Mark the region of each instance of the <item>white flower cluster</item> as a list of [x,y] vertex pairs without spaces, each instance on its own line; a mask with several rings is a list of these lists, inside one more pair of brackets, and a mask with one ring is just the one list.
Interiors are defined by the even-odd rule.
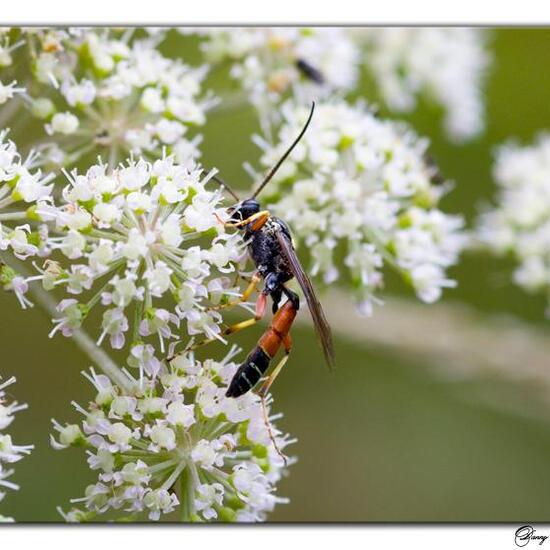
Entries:
[[519,264],[514,273],[514,282],[527,291],[537,291],[544,290],[550,294],[550,135],[544,134],[539,136],[534,145],[522,147],[516,144],[509,144],[500,148],[497,153],[493,173],[499,188],[496,207],[481,216],[478,236],[481,241],[491,247],[497,254],[510,254]]
[[21,40],[15,41],[12,38],[10,29],[4,28],[0,30],[0,106],[4,105],[9,100],[16,95],[25,93],[25,88],[17,85],[17,81],[11,75],[13,63],[13,52],[19,48],[25,43]]
[[[462,217],[445,214],[437,208],[438,201],[447,188],[443,185],[434,185],[435,169],[426,159],[427,140],[418,138],[412,131],[403,125],[377,119],[364,105],[351,106],[343,102],[318,104],[311,125],[300,143],[275,177],[275,182],[266,188],[264,201],[270,204],[271,210],[290,224],[296,237],[306,245],[312,259],[310,273],[318,276],[325,284],[330,284],[340,277],[339,264],[346,267],[365,313],[370,314],[374,293],[383,283],[382,268],[385,262],[397,268],[414,287],[419,297],[426,302],[433,302],[440,297],[442,288],[455,286],[455,282],[447,277],[445,270],[455,262],[464,242]],[[256,139],[263,151],[262,164],[272,166],[299,131],[307,117],[309,108],[288,103],[281,108],[285,121],[273,147],[263,139]]]
[[[98,393],[86,410],[75,404],[84,417],[82,425],[70,424],[63,426],[54,421],[58,439],[51,438],[54,447],[82,446],[86,448],[90,469],[98,471],[98,482],[87,487],[85,497],[72,500],[84,504],[85,510],[73,509],[64,515],[68,521],[85,521],[108,511],[122,513],[126,519],[138,519],[144,515],[153,520],[177,510],[182,521],[230,521],[253,522],[264,520],[266,513],[285,500],[274,495],[275,485],[283,472],[283,461],[271,441],[258,396],[251,392],[236,399],[224,397],[228,383],[238,367],[232,360],[235,349],[224,360],[199,362],[191,355],[179,355],[153,379],[131,380],[132,391],[122,391],[104,375],[86,374]],[[280,449],[291,443],[287,436],[282,437],[271,423],[271,431]]]
[[343,28],[287,28],[283,27],[261,28],[248,27],[244,28],[224,28],[200,29],[195,31],[203,38],[202,47],[207,59],[213,62],[227,61],[231,63],[230,73],[248,94],[251,101],[262,111],[268,109],[272,111],[274,105],[289,95],[284,92],[292,91],[293,96],[304,101],[324,97],[331,93],[349,91],[357,82],[360,57],[358,48]]
[[463,28],[374,28],[353,31],[360,42],[366,44],[365,64],[372,73],[383,100],[393,110],[404,112],[411,110],[415,107],[419,93],[425,93],[445,110],[445,128],[450,137],[458,141],[470,138],[478,134],[484,127],[484,112],[482,88],[490,57],[485,47],[486,33],[483,29]]
[[[135,365],[150,373],[154,370],[151,346],[142,344],[149,335],[158,339],[161,353],[165,353],[165,341],[176,337],[181,322],[186,321],[188,335],[202,334],[210,338],[219,337],[221,316],[214,306],[239,290],[232,290],[228,275],[235,271],[235,264],[245,253],[239,233],[226,233],[220,219],[227,215],[221,206],[222,192],[216,184],[210,191],[205,187],[212,174],[204,175],[200,167],[177,164],[171,156],[150,163],[142,159],[131,160],[112,171],[104,164],[93,165],[85,174],[67,173],[68,182],[56,204],[45,204],[36,209],[36,214],[51,224],[51,231],[46,243],[50,253],[57,253],[56,260],[48,259],[38,274],[27,279],[27,283],[40,280],[45,290],[63,288],[69,295],[58,304],[59,317],[51,334],[61,331],[66,336],[72,335],[94,308],[103,308],[99,345],[107,338],[114,349],[123,348],[129,331]],[[171,299],[170,309],[166,309],[166,297]]]
[[[14,419],[14,414],[27,408],[27,404],[20,404],[10,399],[6,393],[6,388],[16,382],[15,376],[4,382],[0,382],[0,501],[5,497],[5,493],[4,489],[11,489],[16,490],[20,488],[14,483],[6,479],[13,474],[13,470],[8,466],[18,461],[30,453],[34,446],[32,445],[15,445],[12,440],[11,436],[5,432],[6,428],[10,426]],[[12,521],[14,520],[0,515],[0,522],[5,521]]]
[[45,129],[53,139],[44,150],[50,161],[66,166],[72,164],[85,155],[92,158],[100,154],[108,159],[112,167],[129,152],[159,158],[163,149],[181,159],[188,159],[198,155],[197,146],[201,136],[188,137],[188,128],[204,124],[206,110],[214,103],[211,97],[202,95],[201,85],[208,67],[191,67],[178,60],[166,58],[157,49],[158,36],[153,35],[141,40],[133,39],[134,30],[125,31],[74,28],[67,31],[37,30],[26,33],[36,55],[32,69],[33,85],[29,90],[32,114],[45,121]]
[[[37,157],[32,153],[23,161],[14,142],[7,138],[8,130],[0,131],[0,251],[8,250],[20,259],[46,254],[47,228],[42,224],[36,225],[37,217],[36,210],[48,204],[51,200],[53,176],[44,174],[33,166]],[[0,263],[0,283],[7,289],[14,291],[23,308],[27,307],[30,303],[24,295],[28,288],[27,283],[7,266]]]

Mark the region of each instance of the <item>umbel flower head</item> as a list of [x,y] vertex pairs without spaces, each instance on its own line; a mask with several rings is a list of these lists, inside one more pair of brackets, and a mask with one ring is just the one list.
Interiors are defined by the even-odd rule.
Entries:
[[[57,438],[51,437],[54,448],[84,447],[88,455],[88,463],[91,469],[98,472],[98,481],[87,487],[83,498],[74,499],[72,503],[82,503],[83,509],[75,508],[62,515],[69,521],[87,521],[102,513],[120,519],[146,519],[157,520],[163,515],[175,512],[182,521],[260,521],[279,503],[286,501],[275,495],[275,487],[282,474],[284,462],[272,443],[258,396],[251,392],[237,399],[224,397],[228,384],[239,366],[231,360],[235,354],[234,348],[223,361],[197,361],[192,354],[179,355],[160,371],[156,378],[143,377],[140,381],[129,376],[126,390],[113,384],[108,378],[93,371],[86,375],[98,393],[86,409],[74,405],[83,416],[82,423],[62,425],[54,421]],[[282,437],[272,424],[270,429],[280,450],[291,442],[287,436]]]
[[188,159],[198,155],[197,144],[201,136],[189,137],[188,128],[204,124],[206,111],[213,103],[211,97],[202,95],[201,84],[207,72],[207,67],[191,67],[178,60],[166,58],[157,49],[158,35],[135,40],[136,29],[124,31],[74,28],[67,30],[43,30],[27,31],[26,36],[33,56],[32,81],[29,87],[30,107],[33,114],[43,120],[46,132],[51,136],[51,141],[44,149],[44,154],[50,161],[63,166],[71,165],[84,155],[93,158],[98,154],[106,158],[112,168],[130,152],[155,158],[165,149],[180,159]]
[[[8,386],[12,385],[16,381],[15,377],[12,377],[5,381],[0,380],[0,501],[2,501],[6,494],[4,490],[9,489],[15,490],[19,489],[18,485],[8,480],[14,471],[10,466],[30,453],[34,446],[29,444],[23,446],[14,444],[10,435],[6,431],[13,421],[16,413],[27,408],[27,404],[20,404],[10,398],[5,391]],[[0,513],[0,521],[13,521],[13,519],[4,517]]]
[[514,282],[527,291],[543,291],[550,294],[550,134],[541,134],[533,145],[522,146],[511,143],[501,147],[497,152],[493,172],[494,178],[499,187],[496,207],[484,213],[480,219],[478,234],[480,240],[498,254],[512,256],[518,264],[513,275]]
[[223,194],[216,184],[211,191],[206,187],[212,174],[205,175],[201,168],[188,163],[180,166],[169,156],[151,163],[140,158],[133,159],[113,170],[101,162],[80,175],[76,170],[66,174],[68,181],[58,205],[45,205],[37,210],[38,215],[50,221],[53,227],[47,244],[54,254],[36,276],[31,277],[29,281],[40,279],[45,290],[62,289],[67,293],[58,305],[59,316],[51,333],[61,332],[67,337],[80,327],[92,310],[102,310],[101,330],[98,335],[98,345],[107,339],[113,348],[122,349],[128,337],[134,347],[132,353],[140,368],[150,368],[150,346],[143,344],[148,336],[159,342],[161,352],[165,352],[165,342],[175,337],[181,322],[186,322],[188,335],[205,335],[210,338],[219,337],[221,316],[212,306],[236,292],[229,277],[235,270],[235,263],[245,254],[239,233],[227,234],[219,218],[227,215],[220,205]]
[[[328,285],[338,279],[345,269],[365,313],[370,313],[374,292],[383,285],[382,267],[385,263],[397,269],[415,289],[418,296],[425,302],[433,302],[440,297],[442,288],[455,286],[455,282],[447,277],[445,269],[454,263],[464,242],[462,217],[446,215],[436,206],[447,187],[433,184],[436,171],[426,157],[428,141],[419,138],[406,126],[378,119],[363,105],[351,106],[344,102],[318,104],[309,130],[265,191],[265,200],[273,211],[291,225],[295,236],[305,244],[311,255],[311,273]],[[273,146],[263,139],[256,140],[264,152],[261,163],[271,167],[302,126],[308,114],[308,108],[288,103],[283,106],[284,123]]]
[[354,42],[343,29],[335,28],[224,28],[201,29],[196,31],[203,39],[202,48],[207,59],[213,62],[227,62],[231,64],[230,74],[246,92],[253,103],[263,111],[273,111],[274,106],[291,93],[304,101],[326,96],[330,93],[348,91],[354,86],[358,78],[359,52]]
[[373,76],[383,101],[393,110],[406,113],[414,108],[419,94],[423,93],[430,99],[445,109],[445,128],[449,136],[458,142],[476,136],[484,128],[483,84],[490,58],[485,46],[486,40],[486,30],[470,28],[370,28],[351,31],[359,42],[365,46],[365,64]]

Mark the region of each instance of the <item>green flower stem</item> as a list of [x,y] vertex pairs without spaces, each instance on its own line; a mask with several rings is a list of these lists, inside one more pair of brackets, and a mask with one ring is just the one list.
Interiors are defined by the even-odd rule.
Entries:
[[27,219],[27,214],[26,210],[21,212],[16,212],[4,213],[0,214],[0,222],[4,221],[13,220],[22,220]]
[[191,521],[191,513],[192,515],[190,499],[193,496],[191,496],[188,488],[191,483],[190,474],[188,469],[184,469],[181,474],[179,481],[179,490],[180,512],[180,521],[186,523]]
[[167,490],[171,488],[177,480],[180,475],[186,467],[187,464],[186,461],[181,461],[171,474],[166,480],[163,484],[161,488]]

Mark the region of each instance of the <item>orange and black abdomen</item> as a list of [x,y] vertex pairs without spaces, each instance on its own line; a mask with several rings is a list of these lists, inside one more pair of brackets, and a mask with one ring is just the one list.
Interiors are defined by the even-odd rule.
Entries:
[[253,349],[239,368],[233,378],[226,393],[226,397],[238,397],[245,394],[254,387],[267,370],[273,357],[275,356],[283,343],[283,341],[288,335],[293,322],[296,316],[297,311],[291,302],[287,301],[277,312],[273,318],[271,323],[260,339],[257,346]]

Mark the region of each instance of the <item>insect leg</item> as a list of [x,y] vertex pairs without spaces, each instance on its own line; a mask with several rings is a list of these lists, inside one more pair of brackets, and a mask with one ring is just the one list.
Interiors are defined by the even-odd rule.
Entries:
[[255,272],[252,276],[247,287],[243,292],[240,298],[218,306],[214,306],[208,309],[214,310],[218,310],[227,308],[235,306],[247,301],[253,293],[257,290],[259,282],[261,281],[261,277],[259,273]]
[[[255,315],[253,317],[229,326],[221,332],[221,336],[229,336],[238,332],[255,324],[264,317],[266,308],[266,294],[261,293],[256,303]],[[207,338],[195,343],[187,348],[185,351],[191,351],[197,349],[197,348],[217,340],[216,338]]]
[[277,365],[269,377],[265,381],[258,392],[261,402],[265,425],[271,440],[277,453],[280,455],[284,462],[285,466],[287,466],[287,458],[279,448],[277,444],[271,428],[271,424],[267,413],[266,398],[270,388],[279,373],[287,362],[292,346],[292,342],[290,334],[287,334],[283,339],[283,344],[285,348],[285,355]]
[[281,360],[273,370],[269,377],[265,380],[257,394],[261,397],[266,397],[268,393],[271,386],[282,369],[288,360],[292,347],[292,342],[290,334],[287,334],[283,339],[283,343],[285,350],[285,354]]

